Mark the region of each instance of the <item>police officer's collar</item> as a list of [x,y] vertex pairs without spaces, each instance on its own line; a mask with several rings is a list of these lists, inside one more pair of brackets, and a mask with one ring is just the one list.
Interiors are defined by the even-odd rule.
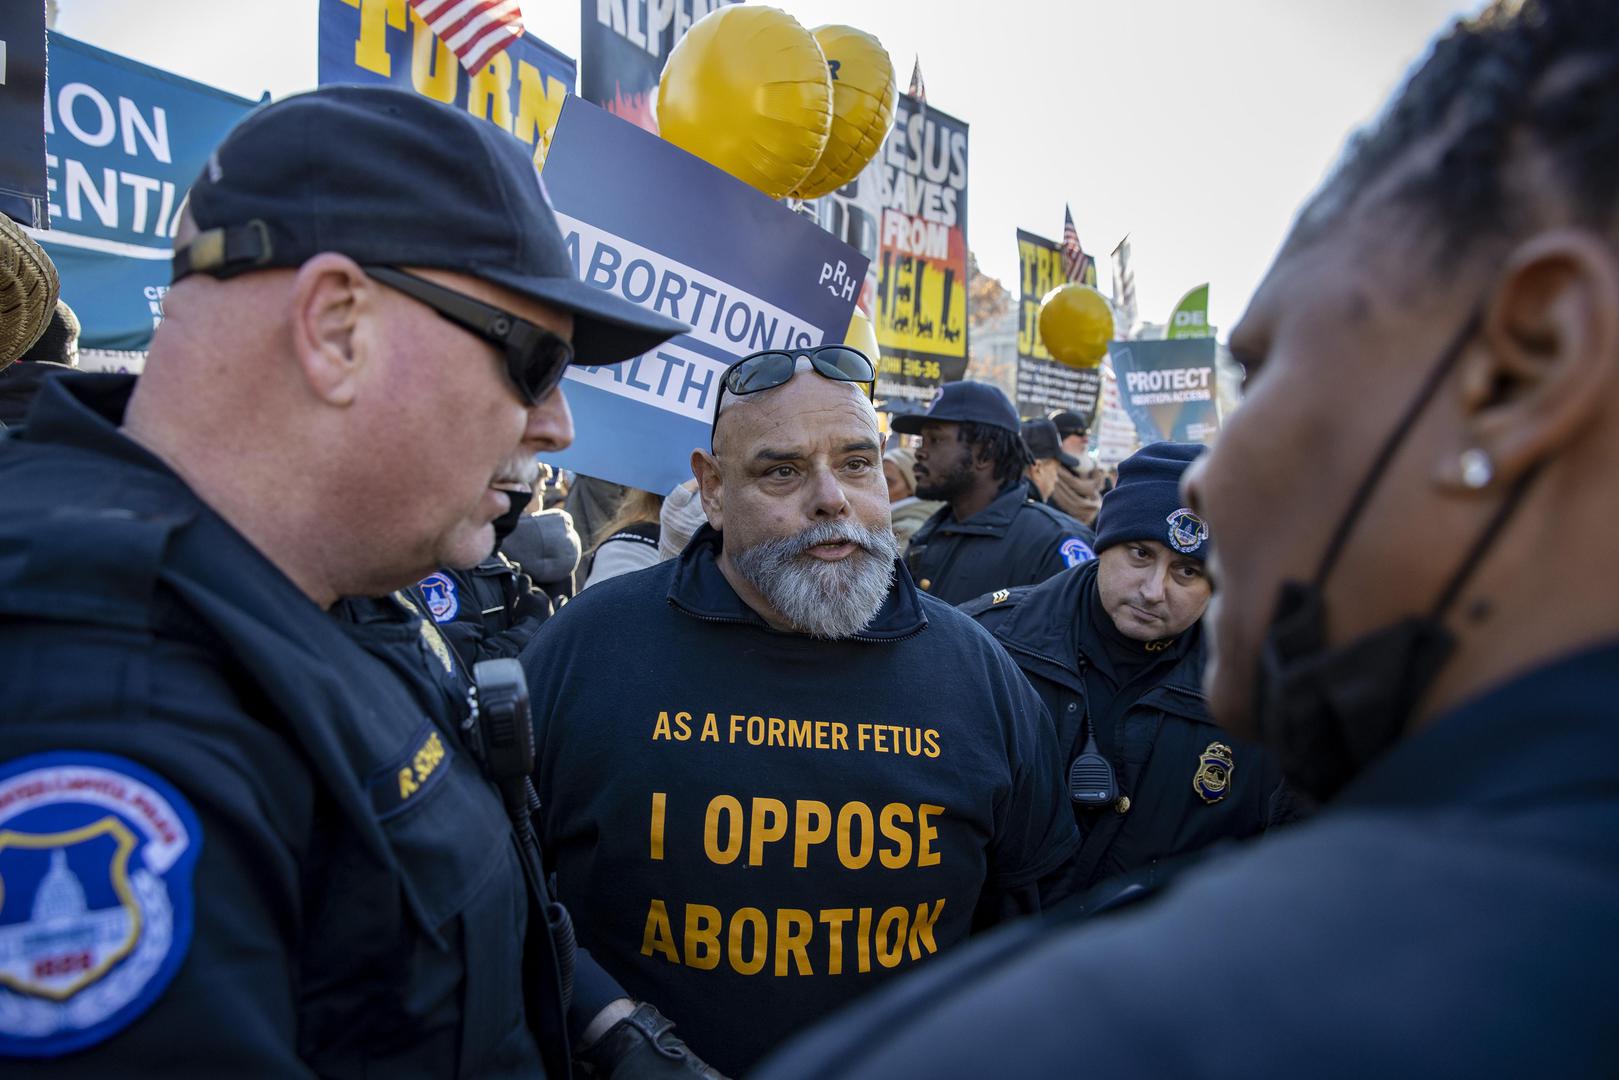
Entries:
[[173,472],[162,460],[118,431],[137,379],[134,375],[80,372],[70,379],[46,379],[35,399],[20,437],[26,440],[81,447],[157,470],[172,476]]
[[[752,625],[775,632],[764,619],[741,599],[725,577],[718,564],[721,547],[721,533],[704,523],[678,558],[668,597],[671,606],[702,620]],[[916,588],[906,568],[896,559],[896,575],[885,602],[870,625],[853,636],[853,640],[869,642],[893,641],[911,636],[927,628],[928,621]]]
[[940,511],[940,518],[935,528],[935,532],[965,534],[1002,535],[1011,525],[1017,514],[1029,497],[1030,488],[1027,481],[1020,481],[1004,489],[981,511],[965,521],[957,521],[948,504]]

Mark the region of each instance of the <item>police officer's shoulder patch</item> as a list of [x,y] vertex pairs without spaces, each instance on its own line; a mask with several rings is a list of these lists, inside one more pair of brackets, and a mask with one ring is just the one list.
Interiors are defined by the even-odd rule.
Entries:
[[0,1057],[52,1057],[94,1045],[127,1027],[152,1005],[171,982],[190,946],[193,922],[193,872],[203,839],[197,817],[183,796],[159,776],[123,757],[86,751],[58,751],[28,756],[0,765]]
[[421,581],[419,585],[429,608],[429,613],[436,623],[443,624],[454,620],[459,612],[460,602],[456,583],[450,576],[440,571],[436,571]]
[[1074,536],[1065,538],[1059,546],[1059,553],[1066,567],[1073,567],[1092,560],[1096,557],[1091,547],[1080,537]]
[[988,612],[1014,608],[1033,587],[1028,585],[1014,588],[1003,588],[958,605],[958,610],[971,617],[976,618]]

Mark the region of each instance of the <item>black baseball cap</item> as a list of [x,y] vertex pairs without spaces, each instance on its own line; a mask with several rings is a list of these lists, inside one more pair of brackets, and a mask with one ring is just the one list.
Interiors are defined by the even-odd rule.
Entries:
[[1071,435],[1088,435],[1088,425],[1086,420],[1079,414],[1073,411],[1061,410],[1051,413],[1049,418],[1059,433],[1059,438],[1065,438]]
[[1079,459],[1063,450],[1057,426],[1051,419],[1032,419],[1022,422],[1021,434],[1035,460],[1055,459],[1070,470],[1078,470],[1081,465]]
[[1020,426],[1017,410],[1002,390],[986,382],[960,381],[941,385],[926,413],[892,417],[891,426],[893,430],[906,434],[919,434],[923,424],[929,421],[974,422],[1002,428],[1017,433]]
[[221,278],[268,267],[296,267],[320,252],[339,252],[364,265],[437,268],[468,274],[574,315],[574,362],[596,366],[630,359],[690,328],[577,280],[550,200],[527,148],[488,121],[410,92],[379,86],[328,86],[277,101],[252,112],[230,132],[209,158],[187,197],[198,235],[173,257],[173,280],[198,272]]

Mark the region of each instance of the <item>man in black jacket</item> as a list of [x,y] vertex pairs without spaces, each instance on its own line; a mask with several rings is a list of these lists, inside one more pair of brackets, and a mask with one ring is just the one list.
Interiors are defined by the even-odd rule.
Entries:
[[1155,443],[1121,463],[1119,485],[1105,498],[1098,521],[1097,559],[1033,587],[995,592],[962,607],[1001,642],[1038,691],[1055,721],[1076,816],[1085,840],[1071,870],[1075,891],[1124,873],[1149,884],[1159,863],[1227,839],[1250,836],[1292,816],[1292,802],[1273,757],[1261,747],[1235,740],[1212,723],[1201,687],[1205,650],[1201,618],[1212,594],[1204,565],[1212,543],[1205,523],[1180,500],[1179,478],[1203,448],[1196,444]]
[[1034,461],[1021,436],[1018,413],[1004,393],[992,384],[964,381],[943,385],[926,414],[896,417],[892,425],[897,432],[921,435],[914,469],[919,497],[948,503],[916,530],[907,549],[906,563],[920,588],[948,603],[960,604],[995,589],[1035,584],[1093,557],[1091,529],[1038,500],[1023,473]]
[[663,1004],[697,1052],[727,1073],[741,1073],[782,1038],[855,996],[961,942],[977,922],[1038,909],[1052,898],[1039,883],[1068,860],[1079,841],[1061,782],[1051,724],[1033,690],[993,639],[954,608],[918,591],[896,559],[875,413],[861,390],[806,367],[783,386],[739,397],[726,390],[712,453],[693,453],[708,521],[677,559],[591,587],[546,623],[525,654],[540,742],[543,844],[584,946],[634,997]]

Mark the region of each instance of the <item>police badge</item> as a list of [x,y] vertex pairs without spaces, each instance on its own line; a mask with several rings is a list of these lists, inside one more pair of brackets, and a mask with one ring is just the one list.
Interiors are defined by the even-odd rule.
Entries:
[[1195,553],[1208,538],[1209,532],[1206,522],[1190,508],[1183,507],[1172,512],[1166,519],[1168,530],[1167,534],[1170,545],[1176,550],[1184,554]]
[[98,1043],[135,1021],[167,987],[188,950],[192,931],[192,873],[202,838],[196,816],[181,795],[155,774],[122,757],[81,751],[36,754],[0,766],[0,1057],[52,1057]]
[[1212,804],[1221,801],[1227,794],[1234,768],[1232,748],[1218,741],[1210,743],[1200,755],[1199,764],[1192,781],[1193,788],[1205,803]]

